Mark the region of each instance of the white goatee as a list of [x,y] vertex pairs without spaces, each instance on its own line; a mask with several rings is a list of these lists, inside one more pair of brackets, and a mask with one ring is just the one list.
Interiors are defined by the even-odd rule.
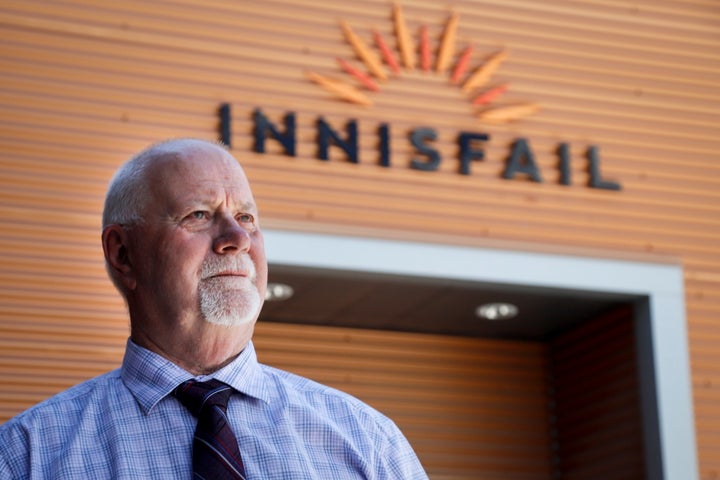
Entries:
[[[217,257],[209,257],[202,265],[201,278],[199,289],[200,310],[206,321],[213,324],[230,327],[251,323],[256,317],[262,304],[261,296],[255,284],[256,272],[253,262],[246,256],[221,258]],[[228,272],[242,272],[247,276],[216,276]]]

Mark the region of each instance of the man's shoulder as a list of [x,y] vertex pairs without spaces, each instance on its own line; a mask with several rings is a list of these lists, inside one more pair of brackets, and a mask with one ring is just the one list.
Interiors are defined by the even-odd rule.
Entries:
[[336,418],[353,417],[360,421],[370,422],[383,427],[392,422],[385,415],[361,400],[346,392],[300,375],[270,366],[261,364],[261,368],[274,382],[276,389],[276,394],[281,397],[281,401],[291,407],[327,412]]
[[323,397],[344,402],[357,403],[362,403],[358,399],[340,390],[318,382],[307,377],[302,376],[292,372],[267,365],[261,363],[261,367],[265,374],[269,376],[280,389],[292,394],[308,397]]
[[32,429],[34,425],[45,425],[49,422],[72,422],[76,417],[83,416],[87,411],[89,405],[99,403],[100,398],[112,397],[114,388],[120,381],[119,370],[115,370],[82,382],[56,394],[45,400],[27,409],[0,426],[0,434],[5,430],[20,427],[24,429]]
[[[89,471],[101,472],[106,466],[106,454],[112,446],[114,428],[127,418],[122,413],[128,410],[132,411],[134,399],[124,386],[117,369],[71,387],[31,407],[0,426],[0,445],[4,446],[0,451],[0,478],[90,478]],[[105,475],[98,475],[104,478],[110,478]]]
[[260,365],[267,376],[274,384],[277,403],[283,407],[285,415],[301,427],[302,431],[316,440],[322,438],[333,444],[333,448],[341,444],[348,448],[345,452],[346,458],[357,457],[359,462],[373,467],[376,475],[380,478],[404,478],[423,479],[427,478],[410,444],[393,421],[378,410],[348,393],[296,374],[265,365]]

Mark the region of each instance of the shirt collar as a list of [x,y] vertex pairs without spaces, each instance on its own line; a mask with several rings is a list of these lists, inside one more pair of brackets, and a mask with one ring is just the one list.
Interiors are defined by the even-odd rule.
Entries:
[[141,407],[145,414],[149,414],[152,408],[161,400],[172,392],[179,384],[192,378],[203,380],[214,378],[228,384],[241,393],[268,403],[270,399],[270,393],[265,376],[258,362],[252,340],[245,348],[232,362],[210,375],[197,377],[171,362],[167,359],[134,343],[131,339],[128,339],[121,369],[121,377],[123,382],[131,392]]

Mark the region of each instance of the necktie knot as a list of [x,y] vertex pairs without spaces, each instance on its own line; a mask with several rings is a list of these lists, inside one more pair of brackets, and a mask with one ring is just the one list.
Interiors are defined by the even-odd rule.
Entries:
[[181,384],[173,391],[173,394],[195,417],[199,418],[203,410],[213,406],[217,406],[226,411],[229,398],[234,392],[233,388],[215,378],[208,381],[202,382],[194,380],[189,380]]

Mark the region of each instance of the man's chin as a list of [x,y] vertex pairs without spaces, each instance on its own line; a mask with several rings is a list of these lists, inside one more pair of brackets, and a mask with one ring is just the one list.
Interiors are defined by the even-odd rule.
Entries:
[[217,284],[208,284],[200,286],[200,311],[207,322],[228,327],[246,325],[254,323],[258,316],[263,303],[258,290],[253,284],[247,286],[248,278],[238,277],[242,279],[238,289],[225,283],[220,289]]
[[206,321],[211,324],[229,327],[252,325],[258,317],[262,302],[256,288],[250,293],[245,288],[240,291],[231,293],[226,291],[221,295],[201,295],[200,306],[201,311]]

